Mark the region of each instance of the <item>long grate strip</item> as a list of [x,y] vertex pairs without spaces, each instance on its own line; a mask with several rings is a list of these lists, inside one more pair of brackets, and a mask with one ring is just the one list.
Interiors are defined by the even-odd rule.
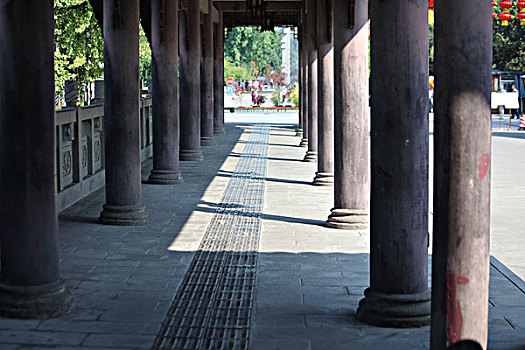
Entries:
[[269,125],[257,125],[252,131],[233,174],[223,194],[221,200],[179,289],[174,297],[172,304],[152,347],[153,350],[178,349],[249,349],[249,333],[253,302],[259,241],[265,184],[269,133]]

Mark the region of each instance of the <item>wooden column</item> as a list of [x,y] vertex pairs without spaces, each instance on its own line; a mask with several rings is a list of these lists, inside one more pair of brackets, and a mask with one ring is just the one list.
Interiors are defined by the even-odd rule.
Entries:
[[370,224],[371,247],[370,260],[370,286],[365,292],[365,298],[359,302],[358,318],[370,324],[392,327],[407,327],[428,325],[430,321],[430,293],[428,287],[428,169],[429,136],[428,121],[428,11],[427,2],[423,0],[373,0],[371,4],[371,115],[371,201]]
[[214,137],[214,93],[213,89],[214,81],[214,57],[213,34],[214,32],[212,16],[213,6],[213,0],[208,0],[208,14],[202,16],[203,20],[202,50],[201,67],[201,146],[214,146],[217,144]]
[[[489,278],[491,139],[491,110],[492,26],[490,3],[482,0],[436,2],[435,59],[435,104],[434,159],[435,163],[434,188],[434,205],[432,287],[431,349],[444,349],[449,347],[474,349],[487,347]],[[476,13],[476,20],[465,22],[462,13]]]
[[178,0],[152,0],[152,64],[153,98],[152,104],[153,112],[153,167],[148,182],[157,184],[174,184],[183,182],[179,164],[179,113],[178,90]]
[[298,86],[299,104],[299,108],[298,123],[296,129],[296,136],[302,137],[303,133],[304,107],[302,103],[303,94],[302,77],[303,72],[302,72],[301,43],[300,39],[302,30],[299,27],[298,32],[299,43],[298,58],[298,78],[297,82]]
[[200,1],[188,1],[188,7],[180,10],[179,39],[180,77],[180,123],[181,127],[180,140],[180,161],[202,161],[203,157],[200,146],[201,127],[200,116],[200,87],[201,83],[200,74]]
[[54,169],[55,159],[54,63],[53,18],[53,0],[28,0],[24,1],[2,2],[0,16],[0,114],[1,121],[0,150],[1,179],[0,184],[0,197],[3,202],[0,208],[1,258],[0,299],[0,316],[18,318],[44,318],[60,316],[70,310],[71,298],[59,276],[58,239],[58,228],[56,206],[56,193]]
[[[369,161],[369,126],[370,128],[368,69],[368,39],[369,33],[368,10],[368,0],[358,0],[353,3],[355,8],[351,9],[351,2],[344,0],[335,0],[334,7],[334,45],[335,67],[334,75],[335,85],[335,144],[334,151],[335,155],[334,178],[334,206],[327,221],[327,226],[340,229],[366,229],[368,225],[369,200],[370,196]],[[354,15],[351,19],[348,15],[352,11]]]
[[313,185],[324,186],[331,186],[334,181],[334,73],[333,27],[333,0],[317,1],[317,38],[318,60],[318,170],[313,181]]
[[308,58],[307,47],[306,24],[306,16],[304,12],[302,14],[303,21],[300,33],[299,50],[299,60],[300,64],[301,74],[300,88],[302,92],[302,97],[300,101],[302,108],[302,138],[299,147],[308,147],[309,114],[308,107]]
[[99,219],[100,223],[116,225],[138,225],[146,223],[147,216],[141,197],[141,172],[138,98],[139,94],[139,67],[138,44],[139,0],[130,0],[124,4],[117,0],[104,0],[104,51],[105,95],[104,115],[106,198],[106,203]]
[[316,0],[309,0],[307,3],[306,23],[307,21],[306,32],[306,44],[308,72],[308,83],[307,87],[308,95],[308,150],[303,160],[306,162],[317,162],[318,138],[317,132],[318,120],[318,100],[317,75],[318,71],[317,62],[318,58],[317,47],[317,29]]
[[214,57],[214,133],[217,135],[225,134],[226,129],[224,123],[224,39],[223,14],[219,10],[219,22],[215,24],[215,34]]

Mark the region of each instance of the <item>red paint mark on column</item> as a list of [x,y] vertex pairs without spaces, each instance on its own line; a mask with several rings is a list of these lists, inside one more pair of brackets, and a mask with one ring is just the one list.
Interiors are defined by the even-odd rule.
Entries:
[[458,279],[457,283],[458,282],[460,284],[465,284],[465,285],[469,283],[469,279],[463,276],[459,276]]
[[[459,341],[461,338],[462,323],[463,323],[461,308],[458,300],[456,300],[456,294],[457,282],[459,282],[459,278],[454,275],[449,273],[447,277],[446,287],[447,293],[446,297],[447,313],[447,322],[448,344],[451,345]],[[460,283],[464,282],[463,278]]]
[[488,171],[489,165],[489,155],[487,154],[483,154],[481,158],[481,161],[478,165],[479,176],[482,181],[485,177]]

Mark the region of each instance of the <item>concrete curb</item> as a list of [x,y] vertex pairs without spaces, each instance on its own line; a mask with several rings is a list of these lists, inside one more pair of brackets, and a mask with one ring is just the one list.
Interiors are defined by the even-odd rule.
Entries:
[[524,293],[525,293],[525,281],[523,280],[508,268],[501,262],[496,258],[494,256],[490,256],[490,263],[492,267],[493,267],[502,274],[512,283],[519,289]]

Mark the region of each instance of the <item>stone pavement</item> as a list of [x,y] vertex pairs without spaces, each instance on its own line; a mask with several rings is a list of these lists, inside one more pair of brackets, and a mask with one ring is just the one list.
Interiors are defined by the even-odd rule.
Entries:
[[[149,224],[137,227],[102,226],[96,223],[105,197],[102,189],[60,214],[61,275],[66,281],[75,300],[75,309],[66,317],[50,320],[15,320],[0,318],[0,349],[151,349],[172,306],[178,302],[173,298],[195,265],[196,257],[203,252],[201,242],[213,220],[228,201],[223,196],[231,179],[245,176],[236,168],[250,142],[253,127],[248,125],[229,125],[226,136],[217,136],[218,147],[203,148],[205,162],[182,162],[182,172],[186,182],[181,185],[143,185],[143,200],[149,214]],[[275,124],[270,129],[263,213],[252,210],[256,219],[262,221],[252,299],[251,326],[245,329],[252,349],[428,349],[429,329],[392,329],[367,326],[355,320],[356,304],[368,283],[368,263],[369,241],[367,232],[331,230],[322,226],[331,208],[332,188],[310,186],[317,164],[301,162],[306,149],[297,147],[299,140],[291,126]],[[491,271],[489,349],[525,349],[525,294],[503,274],[508,271],[495,260]],[[278,115],[249,116],[252,122],[270,122],[282,120]],[[143,169],[144,178],[149,174],[152,162],[145,162]],[[241,116],[229,116],[237,123],[243,122]],[[237,218],[236,227],[254,227],[239,225],[244,222]],[[220,348],[216,343],[201,348]],[[194,309],[189,309],[188,316],[192,317]],[[208,278],[212,285],[216,278]],[[261,156],[247,155],[255,159]]]
[[525,132],[510,132],[508,133],[493,133],[492,164],[491,225],[491,253],[521,278],[525,281],[525,184],[523,177],[525,173]]

